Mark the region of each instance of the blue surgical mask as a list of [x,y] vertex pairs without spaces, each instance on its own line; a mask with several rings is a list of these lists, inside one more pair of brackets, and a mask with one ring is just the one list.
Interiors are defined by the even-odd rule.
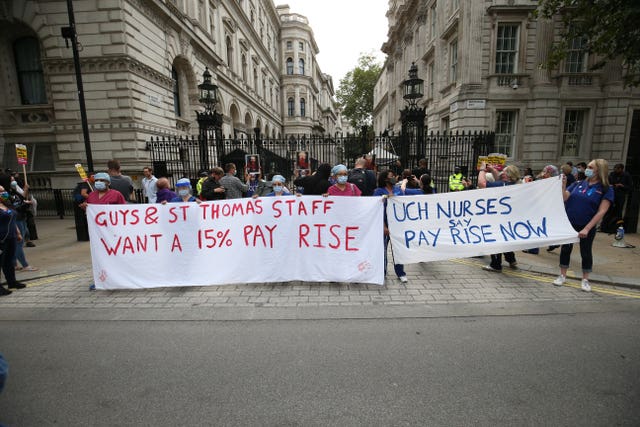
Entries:
[[584,172],[585,176],[588,178],[592,177],[594,174],[594,170],[592,169],[586,169]]
[[189,195],[190,191],[187,189],[180,189],[178,192],[180,196],[185,196]]
[[283,186],[273,186],[274,193],[275,192],[282,192],[283,190]]
[[100,191],[102,191],[106,189],[107,188],[107,184],[104,182],[100,181],[96,181],[95,184],[95,188]]
[[337,183],[342,184],[346,184],[348,179],[348,177],[343,175],[337,177]]

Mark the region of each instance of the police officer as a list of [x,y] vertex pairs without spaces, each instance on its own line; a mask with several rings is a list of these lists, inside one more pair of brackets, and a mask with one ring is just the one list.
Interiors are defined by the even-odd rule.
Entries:
[[464,190],[470,186],[470,182],[467,178],[463,176],[460,166],[454,166],[454,174],[450,175],[449,180],[449,187],[450,191],[460,191]]

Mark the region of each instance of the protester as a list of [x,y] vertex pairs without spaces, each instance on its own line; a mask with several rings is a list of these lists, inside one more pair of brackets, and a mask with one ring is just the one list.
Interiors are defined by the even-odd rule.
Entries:
[[[393,171],[383,171],[378,174],[377,187],[373,192],[373,196],[384,196],[384,202],[383,225],[384,259],[384,273],[386,278],[388,259],[387,253],[390,240],[386,211],[387,201],[387,197],[398,195],[402,195],[402,192],[396,184],[396,176]],[[396,264],[394,259],[394,270],[399,280],[403,283],[407,283],[408,279],[404,270],[404,264]]]
[[572,166],[568,164],[563,164],[560,169],[562,173],[566,176],[567,182],[567,186],[572,184],[572,183],[576,181],[575,177],[572,172],[574,168],[572,168]]
[[[86,210],[88,204],[113,205],[127,204],[124,196],[118,191],[110,188],[111,178],[108,173],[101,172],[94,175],[95,184],[95,190],[89,194],[85,202],[81,204],[81,207]],[[91,284],[88,290],[95,290],[95,284]]]
[[133,181],[129,176],[121,174],[121,168],[119,160],[112,159],[107,162],[108,173],[111,178],[109,185],[113,190],[116,190],[122,194],[124,198],[127,202],[131,202],[133,199]]
[[177,194],[169,189],[169,180],[163,177],[158,179],[156,183],[157,190],[156,195],[156,203],[166,204],[171,200],[177,196]]
[[110,188],[110,184],[112,179],[107,173],[101,172],[94,175],[95,183],[95,190],[89,194],[86,201],[81,205],[85,210],[88,204],[100,204],[104,205],[115,204],[126,204],[126,201],[123,195],[118,191]]
[[432,194],[436,193],[430,174],[424,174],[418,179],[413,175],[406,179],[404,179],[400,185],[401,190],[404,195],[413,195]]
[[[592,270],[593,260],[592,247],[597,225],[606,213],[614,199],[614,192],[608,181],[608,162],[603,159],[593,159],[584,171],[586,179],[566,187],[566,180],[563,178],[563,195],[567,216],[572,226],[578,233],[582,265],[582,273],[581,290],[588,292],[592,291],[589,281],[589,275]],[[552,283],[557,286],[562,286],[566,280],[566,274],[570,264],[570,260],[573,244],[566,244],[561,247],[560,260],[560,274]]]
[[402,163],[400,159],[396,159],[394,163],[390,168],[390,169],[394,174],[396,177],[402,174],[403,170]]
[[363,196],[371,196],[376,186],[376,174],[371,170],[366,169],[366,160],[363,158],[358,158],[353,169],[348,172],[348,182],[356,185],[360,190]]
[[313,175],[307,176],[299,177],[294,180],[294,186],[302,188],[305,195],[321,195],[326,194],[330,186],[329,177],[331,174],[331,165],[324,163],[319,165],[317,170]]
[[17,190],[17,183],[14,179],[10,192],[10,202],[16,215],[16,224],[21,234],[22,238],[17,241],[14,254],[13,261],[16,270],[33,271],[37,271],[37,268],[29,265],[24,252],[25,237],[28,233],[26,222],[28,212],[32,202],[28,198],[29,190],[26,184],[24,190],[21,189],[22,195]]
[[[487,188],[513,185],[519,182],[520,178],[520,171],[516,166],[512,165],[508,166],[501,171],[497,170],[500,169],[482,162],[478,176],[478,188]],[[512,268],[517,268],[517,263],[515,253],[511,251],[500,254],[491,254],[491,261],[489,265],[483,267],[484,270],[495,272],[502,272],[502,255]],[[489,173],[493,178],[493,182],[489,182],[486,178]]]
[[286,181],[282,175],[275,175],[272,179],[272,187],[273,191],[265,195],[267,197],[291,196],[292,195],[287,189],[284,185]]
[[624,170],[624,166],[621,162],[614,166],[614,170],[608,176],[609,183],[614,192],[614,199],[613,204],[604,216],[600,229],[604,232],[611,233],[615,233],[619,222],[623,220],[624,205],[625,205],[628,193],[630,195],[633,188],[633,184],[631,176],[628,172]]
[[428,162],[427,158],[423,158],[418,161],[418,167],[412,170],[411,174],[418,178],[425,174],[431,174],[431,170],[427,168]]
[[171,203],[194,202],[201,202],[197,198],[192,195],[192,189],[190,181],[188,178],[182,178],[177,181],[175,186],[178,193],[178,195],[170,200]]
[[334,176],[336,180],[336,184],[332,185],[327,191],[327,195],[338,196],[361,196],[362,193],[358,186],[352,183],[347,182],[348,180],[348,171],[345,165],[340,164],[333,167],[331,171],[332,176]]
[[[26,285],[17,281],[15,275],[15,268],[14,257],[17,243],[22,240],[22,236],[16,224],[16,214],[10,202],[9,192],[2,186],[0,186],[0,264],[9,289],[21,289],[26,287]],[[0,286],[0,296],[10,295],[13,292]]]
[[238,172],[234,163],[229,163],[225,165],[226,175],[220,178],[219,182],[221,186],[225,189],[226,199],[235,199],[242,198],[244,193],[246,193],[248,189],[248,185],[244,183],[238,178],[234,175]]
[[222,200],[226,198],[225,193],[226,189],[219,183],[225,172],[219,167],[213,167],[209,172],[209,176],[206,181],[203,182],[202,186],[201,197],[205,200]]
[[[11,181],[10,185],[11,191],[17,192],[17,193],[24,198],[28,205],[28,209],[24,213],[24,219],[26,227],[24,228],[23,237],[24,246],[29,247],[36,247],[32,240],[36,240],[38,239],[35,221],[35,217],[37,213],[37,201],[29,191],[25,191],[26,186],[23,181],[18,182],[19,175],[17,173],[11,176]],[[22,188],[24,185],[25,189]]]
[[577,164],[576,171],[576,176],[575,174],[576,181],[582,181],[586,179],[585,171],[588,165],[584,162],[580,162]]
[[153,175],[153,170],[149,167],[143,167],[143,174],[144,176],[142,180],[143,193],[146,198],[147,203],[156,203],[157,195],[156,197],[157,189],[156,183],[158,179]]

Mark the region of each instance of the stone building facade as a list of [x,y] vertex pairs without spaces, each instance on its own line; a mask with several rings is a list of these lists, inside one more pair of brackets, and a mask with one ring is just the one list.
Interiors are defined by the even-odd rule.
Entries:
[[[74,0],[75,21],[81,49],[80,55],[93,160],[96,171],[104,169],[108,159],[119,159],[125,172],[141,180],[141,169],[149,160],[146,143],[152,135],[198,135],[195,111],[202,111],[197,87],[207,66],[220,90],[217,111],[223,115],[222,134],[238,138],[254,134],[257,128],[263,136],[275,138],[293,134],[333,133],[342,131],[331,77],[322,73],[316,58],[318,47],[305,17],[291,12],[287,6],[275,6],[272,0]],[[34,178],[47,177],[46,185],[68,188],[78,179],[73,164],[86,162],[72,52],[61,35],[61,28],[69,25],[66,0],[0,0],[0,15],[0,143],[1,168],[15,166],[15,143],[26,144],[29,152],[28,170]]]
[[598,59],[587,54],[579,40],[574,40],[568,58],[554,71],[539,66],[546,61],[552,42],[560,37],[561,23],[559,19],[549,21],[533,17],[538,1],[526,0],[390,0],[388,12],[389,36],[381,48],[388,56],[374,91],[374,128],[376,132],[401,129],[400,110],[405,107],[403,85],[413,61],[418,67],[418,76],[424,80],[424,95],[418,104],[426,111],[425,125],[429,131],[492,130],[496,132],[496,150],[508,155],[512,162],[538,170],[547,164],[561,164],[567,161],[588,161],[593,158],[605,158],[611,163],[626,163],[632,174],[640,176],[640,89],[625,88],[622,81],[622,64],[614,61],[601,70],[592,71],[588,68]]

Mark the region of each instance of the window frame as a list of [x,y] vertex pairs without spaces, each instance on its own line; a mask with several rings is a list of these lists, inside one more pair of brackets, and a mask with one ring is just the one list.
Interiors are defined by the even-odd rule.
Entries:
[[[12,43],[16,76],[19,88],[21,105],[42,105],[48,103],[47,93],[42,65],[42,54],[40,48],[40,42],[38,38],[33,36],[26,36],[15,39]],[[29,63],[34,68],[21,68],[21,63]],[[35,82],[35,91],[27,89],[29,82],[32,90]],[[28,49],[32,49],[31,53]],[[37,92],[29,94],[31,92]]]
[[293,75],[293,58],[289,57],[286,60],[286,74],[289,75]]
[[[506,155],[513,159],[516,148],[516,142],[518,130],[518,121],[520,110],[517,109],[501,108],[495,110],[494,130],[495,134],[495,151]],[[503,132],[499,127],[500,122],[504,123],[508,123],[509,128],[507,132]],[[508,144],[501,144],[499,141],[501,137],[505,137],[509,139]],[[508,115],[509,119],[508,122],[500,119],[502,115]],[[503,150],[503,146],[509,149],[507,150]]]
[[[494,60],[494,68],[495,74],[517,74],[519,71],[521,28],[521,22],[505,21],[497,23],[496,30]],[[512,49],[500,49],[500,28],[515,27],[515,37],[510,37],[506,39],[502,37],[504,47],[504,40],[511,40],[516,39],[511,43],[513,44]],[[511,70],[504,70],[510,66],[511,66]],[[507,57],[507,62],[501,59]]]
[[290,117],[294,117],[295,115],[295,101],[293,97],[289,97],[287,100],[287,116]]

